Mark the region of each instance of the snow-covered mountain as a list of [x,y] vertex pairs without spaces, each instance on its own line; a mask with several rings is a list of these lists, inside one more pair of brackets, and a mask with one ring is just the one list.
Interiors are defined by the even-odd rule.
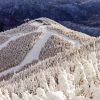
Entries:
[[99,100],[100,92],[100,48],[99,43],[100,45],[100,39],[99,37],[97,38],[89,36],[83,33],[71,30],[72,29],[67,28],[56,22],[47,18],[40,18],[28,22],[19,26],[16,28],[3,32],[0,33],[0,100]]
[[[0,67],[2,67],[2,69],[0,69],[1,72],[5,70],[8,70],[4,73],[0,73],[0,75],[9,73],[10,71],[13,72],[21,70],[22,68],[28,64],[34,63],[40,60],[43,60],[50,57],[54,56],[58,53],[60,52],[64,52],[72,48],[76,48],[83,44],[88,42],[88,40],[92,40],[93,39],[89,36],[82,33],[71,30],[49,19],[45,18],[41,18],[29,22],[18,27],[14,29],[0,33],[1,42],[0,43]],[[9,69],[10,68],[12,69]]]

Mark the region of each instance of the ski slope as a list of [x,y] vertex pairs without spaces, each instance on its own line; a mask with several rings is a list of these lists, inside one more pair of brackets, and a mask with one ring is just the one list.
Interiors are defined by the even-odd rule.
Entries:
[[[37,60],[39,59],[39,55],[42,49],[45,45],[49,38],[54,35],[55,36],[56,36],[62,39],[62,40],[66,40],[65,41],[70,43],[74,45],[80,45],[81,44],[79,40],[74,40],[64,35],[59,33],[55,30],[50,30],[46,27],[48,26],[43,25],[45,26],[41,25],[37,24],[39,23],[33,24],[32,23],[29,25],[34,25],[38,26],[38,28],[36,32],[42,32],[42,34],[39,39],[35,44],[32,49],[28,52],[22,62],[18,65],[8,69],[9,70],[5,70],[5,71],[0,73],[0,77],[3,76],[7,75],[7,74],[16,72],[20,70],[26,65],[31,63],[32,61]],[[7,41],[1,45],[0,46],[0,50],[7,47],[8,44],[12,41],[14,41],[21,37],[22,37],[31,33],[33,32],[30,32],[25,34],[21,33],[21,35],[16,36],[18,35],[12,37]]]

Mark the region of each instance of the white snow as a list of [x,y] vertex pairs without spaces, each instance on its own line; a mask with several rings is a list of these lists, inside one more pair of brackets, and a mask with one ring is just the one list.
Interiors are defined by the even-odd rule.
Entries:
[[[18,34],[20,35],[16,35],[10,38],[5,42],[0,45],[0,50],[6,47],[7,47],[8,44],[12,41],[16,41],[16,39],[17,39],[24,36],[29,34],[32,33],[32,32],[30,32],[25,34],[23,33]],[[33,33],[34,33],[35,32],[33,32]]]
[[40,88],[39,87],[36,91],[37,96],[43,99],[44,100],[48,99],[47,98],[46,94],[44,89]]
[[37,21],[34,22],[29,25],[34,26],[38,27],[42,25],[42,23],[36,22]]
[[51,91],[47,93],[47,100],[66,100],[66,98],[63,93],[63,92],[60,91],[52,92]]
[[2,44],[0,46],[0,50],[5,47],[12,41],[14,41],[18,38],[20,37],[18,36],[14,36],[12,37],[8,40]]
[[80,45],[80,41],[79,40],[75,40],[68,37],[62,34],[53,34],[63,39],[64,40],[68,41],[69,42],[74,45]]

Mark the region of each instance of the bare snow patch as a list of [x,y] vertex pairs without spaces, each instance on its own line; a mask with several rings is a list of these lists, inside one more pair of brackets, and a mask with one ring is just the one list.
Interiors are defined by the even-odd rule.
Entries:
[[33,32],[30,32],[25,34],[23,33],[18,34],[20,35],[16,35],[10,38],[5,42],[0,45],[0,50],[6,47],[7,47],[7,46],[11,41],[15,41],[19,38],[27,35]]
[[79,40],[75,40],[68,37],[62,34],[53,34],[63,39],[64,40],[68,41],[69,42],[74,45],[80,45],[81,44]]
[[36,22],[37,21],[34,22],[29,25],[34,26],[38,27],[42,25],[42,23]]

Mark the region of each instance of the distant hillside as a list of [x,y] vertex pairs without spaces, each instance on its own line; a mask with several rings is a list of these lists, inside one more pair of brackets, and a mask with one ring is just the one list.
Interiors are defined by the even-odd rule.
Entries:
[[[97,9],[100,9],[99,5],[100,1],[99,0],[95,1],[91,0],[85,1],[87,0],[0,0],[0,31],[2,31],[13,28],[14,27],[18,26],[23,23],[29,20],[31,20],[42,17],[47,17],[54,20],[58,22],[66,21],[70,21],[74,23],[86,26],[93,27],[100,27],[100,10]],[[97,33],[96,35],[97,37],[99,33]],[[81,33],[81,30],[77,30],[80,31]],[[92,31],[91,33],[88,34],[92,34]],[[88,33],[88,32],[89,31],[85,32]],[[89,6],[90,5],[92,6]]]

